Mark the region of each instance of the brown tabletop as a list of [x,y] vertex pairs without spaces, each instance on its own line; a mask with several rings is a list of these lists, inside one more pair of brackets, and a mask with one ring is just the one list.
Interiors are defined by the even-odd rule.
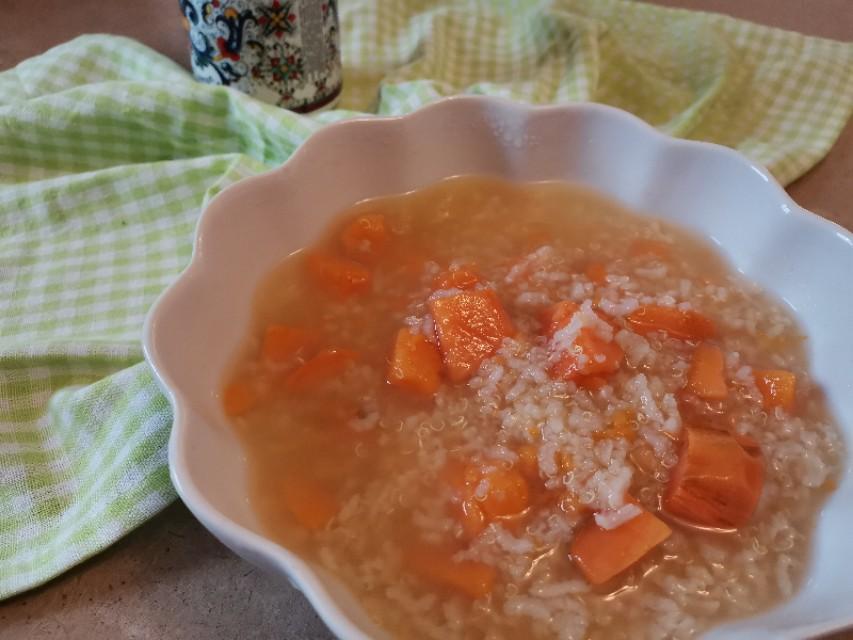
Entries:
[[[290,640],[323,640],[333,638],[299,593],[282,580],[265,575],[224,548],[193,518],[182,504],[177,503],[100,555],[34,591],[0,603],[0,638],[11,640],[74,639],[163,639],[284,638]],[[86,31],[131,35],[187,66],[186,38],[179,21],[178,0],[3,0],[3,34],[0,38],[0,71]],[[853,0],[652,0],[658,4],[719,12],[809,34],[853,42]],[[853,230],[853,121],[824,160],[788,189],[795,201]],[[835,636],[835,640],[853,637],[852,632]]]

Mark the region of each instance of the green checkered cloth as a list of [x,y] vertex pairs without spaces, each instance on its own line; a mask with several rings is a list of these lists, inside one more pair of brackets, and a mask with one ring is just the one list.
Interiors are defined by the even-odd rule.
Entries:
[[33,588],[105,548],[168,505],[175,497],[167,472],[166,445],[172,418],[170,408],[142,360],[139,332],[150,304],[189,261],[194,225],[205,202],[226,185],[284,162],[299,144],[325,123],[363,112],[399,115],[441,97],[460,92],[499,95],[532,102],[600,101],[626,109],[672,135],[717,142],[742,150],[787,184],[824,157],[853,110],[853,45],[766,28],[716,15],[664,9],[618,0],[567,0],[485,3],[418,0],[343,1],[341,5],[345,86],[340,110],[309,118],[265,105],[229,89],[198,84],[181,67],[135,42],[111,36],[83,36],[0,74],[0,598]]

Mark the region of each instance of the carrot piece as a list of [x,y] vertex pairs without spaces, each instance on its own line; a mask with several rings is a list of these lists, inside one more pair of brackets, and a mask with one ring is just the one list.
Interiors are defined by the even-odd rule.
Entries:
[[790,413],[795,408],[796,384],[796,376],[791,372],[784,370],[753,370],[755,381],[763,397],[764,406],[768,408],[779,407]]
[[285,388],[290,391],[303,391],[308,390],[342,373],[350,363],[354,361],[358,356],[357,352],[346,349],[325,349],[307,361],[287,376],[284,381]]
[[345,298],[353,295],[366,293],[370,291],[372,284],[371,272],[364,266],[356,262],[326,254],[317,253],[309,256],[307,264],[309,273],[316,284],[328,292],[339,297]]
[[483,360],[496,352],[504,338],[514,334],[515,330],[509,317],[493,290],[465,291],[455,295],[430,300],[429,306],[433,316],[441,354],[449,379],[454,382],[464,382],[475,373]]
[[463,265],[458,267],[449,269],[437,276],[432,283],[433,290],[449,289],[453,288],[463,290],[467,290],[471,289],[481,281],[476,271],[474,265]]
[[281,362],[286,361],[301,351],[309,351],[316,347],[320,340],[320,333],[314,330],[278,324],[272,324],[267,327],[264,334],[261,350],[262,356],[266,359],[273,362]]
[[595,284],[602,285],[607,283],[606,279],[607,273],[605,265],[599,262],[592,262],[587,265],[585,269],[585,274],[589,280]]
[[387,381],[393,385],[430,396],[435,393],[440,385],[442,363],[440,354],[434,345],[422,335],[412,333],[406,328],[398,330],[387,374]]
[[345,254],[352,259],[361,260],[372,262],[378,259],[385,250],[390,240],[390,235],[384,215],[379,214],[366,214],[357,217],[346,226],[341,235],[341,243]]
[[586,327],[581,329],[573,344],[550,369],[550,373],[553,378],[570,381],[582,376],[603,376],[613,373],[619,369],[624,355],[622,349],[614,342],[607,342],[600,338],[592,329]]
[[707,317],[693,310],[682,310],[672,307],[667,307],[655,305],[647,305],[639,308],[625,318],[633,331],[644,335],[654,331],[661,331],[677,339],[698,341],[713,337],[716,331],[714,323]]
[[672,532],[669,526],[650,512],[643,510],[640,514],[613,529],[607,530],[601,527],[592,519],[576,533],[570,548],[570,554],[589,582],[595,585],[601,584],[627,569],[670,536]]
[[663,506],[666,511],[697,525],[721,528],[734,528],[742,526],[749,520],[757,505],[762,491],[764,470],[760,449],[754,447],[747,441],[739,442],[737,438],[729,433],[707,429],[688,427],[678,460],[663,497]]
[[488,565],[471,560],[453,561],[453,550],[425,545],[418,545],[404,552],[404,564],[422,579],[437,586],[449,589],[473,599],[481,598],[491,593],[496,577],[496,570]]
[[223,408],[227,416],[236,416],[244,414],[256,406],[259,399],[258,395],[252,385],[246,381],[236,381],[229,384],[223,389],[222,398]]
[[705,343],[699,343],[694,352],[687,384],[688,389],[700,397],[709,400],[721,400],[727,398],[727,390],[724,366],[724,356],[722,351],[719,347]]
[[483,511],[487,516],[494,517],[513,515],[519,513],[527,508],[529,504],[529,491],[527,482],[522,474],[517,470],[512,468],[496,467],[485,472],[482,477],[487,485],[487,490],[484,498],[480,504]]
[[567,325],[571,320],[574,315],[579,309],[579,305],[574,302],[566,300],[557,303],[543,310],[540,316],[540,321],[543,327],[543,331],[549,338],[553,337],[555,333]]
[[668,259],[671,254],[671,248],[669,244],[661,241],[646,239],[641,238],[633,241],[630,245],[628,250],[630,255],[634,257],[645,256],[653,256],[660,259]]
[[333,494],[326,488],[317,482],[304,478],[290,478],[283,484],[282,493],[284,504],[301,526],[313,531],[321,529],[337,514],[339,506],[338,502]]

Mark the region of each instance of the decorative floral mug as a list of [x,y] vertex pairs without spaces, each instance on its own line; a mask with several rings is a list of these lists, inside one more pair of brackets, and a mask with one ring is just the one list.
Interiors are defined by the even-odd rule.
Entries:
[[232,86],[261,100],[299,112],[312,111],[332,104],[340,94],[342,84],[337,7],[337,0],[179,0],[190,36],[192,68],[196,79],[202,82]]

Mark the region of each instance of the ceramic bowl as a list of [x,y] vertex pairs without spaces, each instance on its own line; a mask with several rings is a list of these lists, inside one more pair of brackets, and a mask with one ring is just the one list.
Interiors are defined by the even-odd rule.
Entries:
[[[737,269],[791,305],[809,338],[808,348],[814,380],[822,386],[848,443],[853,441],[853,300],[850,283],[853,266],[853,235],[796,205],[766,171],[729,148],[669,138],[625,112],[594,104],[532,107],[488,97],[450,98],[403,117],[357,119],[329,126],[312,136],[282,167],[227,188],[209,203],[199,221],[191,264],[153,306],[145,327],[144,350],[175,410],[169,453],[172,480],[184,502],[216,537],[249,561],[287,577],[301,589],[333,632],[345,640],[384,637],[334,576],[267,539],[248,503],[246,458],[221,409],[217,394],[223,374],[248,330],[252,298],[258,281],[288,254],[313,242],[336,213],[365,198],[404,192],[459,174],[491,174],[522,181],[563,179],[593,187],[632,208],[676,222],[712,240]],[[819,518],[808,579],[794,598],[771,611],[717,627],[704,635],[710,639],[804,638],[853,624],[853,546],[848,541],[853,525],[853,470],[848,456],[840,486],[825,505]]]

